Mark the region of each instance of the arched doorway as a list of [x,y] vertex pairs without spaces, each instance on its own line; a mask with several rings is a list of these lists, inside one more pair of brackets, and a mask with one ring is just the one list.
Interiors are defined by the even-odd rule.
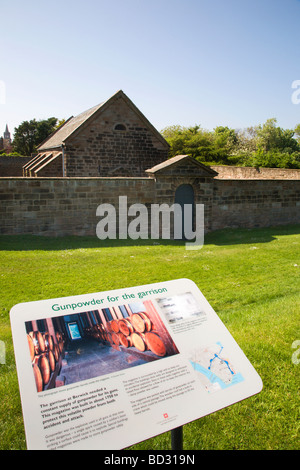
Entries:
[[[188,222],[189,217],[190,219],[190,226],[189,230],[193,230],[194,208],[194,190],[191,184],[182,184],[175,190],[175,202],[181,206],[181,221],[176,221],[181,223],[182,230],[181,231],[181,235],[177,233],[173,238],[178,239],[185,240],[184,227],[184,222],[186,218],[186,225]],[[189,205],[189,208],[185,208],[184,205]],[[174,220],[174,224],[177,222]],[[174,233],[175,235],[175,230]]]

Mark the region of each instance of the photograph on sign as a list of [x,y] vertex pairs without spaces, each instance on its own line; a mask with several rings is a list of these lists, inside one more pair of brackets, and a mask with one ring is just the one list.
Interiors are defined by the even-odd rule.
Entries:
[[[38,392],[89,379],[139,365],[176,354],[179,352],[150,300],[145,302],[133,303],[74,314],[48,318],[25,322],[31,362]],[[117,351],[123,352],[121,356]]]
[[18,304],[11,311],[11,323],[27,444],[27,449],[122,449],[141,441],[186,424],[258,393],[262,387],[261,379],[241,349],[196,285],[187,278],[142,286],[137,286],[104,292]]

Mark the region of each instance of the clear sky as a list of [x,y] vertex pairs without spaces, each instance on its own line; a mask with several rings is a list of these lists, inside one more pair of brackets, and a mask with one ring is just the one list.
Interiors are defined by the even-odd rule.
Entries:
[[107,99],[121,88],[158,130],[173,124],[186,126],[199,124],[207,130],[220,125],[241,128],[264,123],[268,118],[275,117],[282,128],[292,128],[300,122],[300,104],[292,104],[292,82],[300,79],[300,0],[64,0],[0,0],[0,136],[4,131],[6,122],[12,132],[23,120],[44,119],[54,116],[60,119],[75,115]]

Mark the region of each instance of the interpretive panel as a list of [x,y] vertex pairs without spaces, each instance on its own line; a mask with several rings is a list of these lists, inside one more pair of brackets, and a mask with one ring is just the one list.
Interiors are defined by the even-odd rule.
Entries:
[[234,339],[193,281],[186,279],[171,281],[104,292],[18,304],[12,308],[10,316],[28,449],[98,449],[115,450],[124,448],[202,417],[258,393],[263,388],[261,379]]

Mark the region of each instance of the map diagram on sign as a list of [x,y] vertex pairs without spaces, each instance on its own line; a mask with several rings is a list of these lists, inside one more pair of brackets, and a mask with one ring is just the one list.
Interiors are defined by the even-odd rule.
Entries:
[[200,381],[208,393],[212,393],[227,388],[243,381],[244,379],[241,373],[237,371],[232,363],[228,358],[224,349],[224,346],[219,342],[202,348],[196,349],[193,351],[190,357],[190,361]]

